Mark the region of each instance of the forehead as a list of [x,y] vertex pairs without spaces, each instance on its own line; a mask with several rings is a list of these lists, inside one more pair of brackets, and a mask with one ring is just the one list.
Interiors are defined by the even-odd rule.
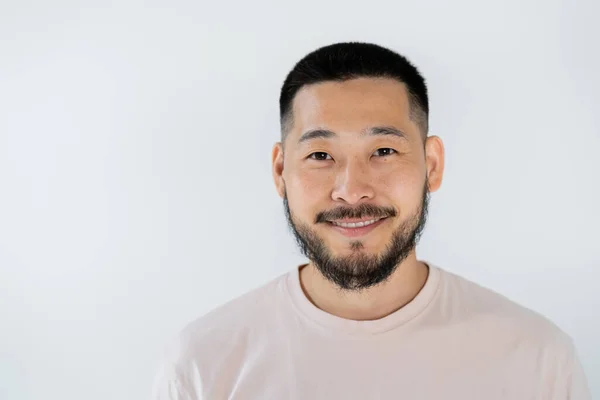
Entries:
[[341,82],[331,81],[308,85],[299,90],[292,103],[293,119],[292,135],[298,135],[309,129],[324,128],[341,132],[348,131],[359,132],[367,126],[393,126],[406,130],[410,130],[412,123],[409,118],[409,101],[405,85],[397,80],[386,78],[358,78]]

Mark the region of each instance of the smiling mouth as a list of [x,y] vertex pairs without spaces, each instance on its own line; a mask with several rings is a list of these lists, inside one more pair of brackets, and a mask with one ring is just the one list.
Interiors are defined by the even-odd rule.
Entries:
[[375,218],[367,220],[351,221],[328,221],[333,225],[338,226],[344,228],[358,228],[368,226],[373,224],[385,218],[386,217],[378,217],[380,218]]
[[327,221],[330,227],[347,238],[356,239],[364,236],[376,229],[386,221],[388,217],[381,217],[377,218],[359,220],[361,219],[348,220],[350,219]]

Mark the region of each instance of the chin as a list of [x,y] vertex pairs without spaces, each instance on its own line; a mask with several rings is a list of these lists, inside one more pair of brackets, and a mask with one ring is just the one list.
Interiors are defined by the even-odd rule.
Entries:
[[340,256],[345,257],[350,256],[356,254],[375,256],[379,254],[386,249],[384,245],[369,245],[368,241],[362,240],[346,240],[345,243],[340,243],[327,247],[332,255],[337,257]]

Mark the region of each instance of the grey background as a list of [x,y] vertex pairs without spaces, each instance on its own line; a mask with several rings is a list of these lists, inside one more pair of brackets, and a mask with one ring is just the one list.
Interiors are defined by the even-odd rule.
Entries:
[[271,181],[270,150],[278,135],[278,91],[286,73],[301,56],[319,46],[342,40],[374,41],[411,57],[427,78],[431,96],[431,133],[443,137],[448,154],[443,189],[433,196],[430,223],[419,249],[420,257],[498,291],[552,319],[574,338],[595,397],[600,397],[599,234],[600,129],[598,99],[600,88],[599,3],[595,1],[342,1],[265,2],[139,1],[98,2],[1,0],[0,5],[0,399],[148,399],[155,368],[165,344],[186,322],[304,262],[286,229],[281,203]]

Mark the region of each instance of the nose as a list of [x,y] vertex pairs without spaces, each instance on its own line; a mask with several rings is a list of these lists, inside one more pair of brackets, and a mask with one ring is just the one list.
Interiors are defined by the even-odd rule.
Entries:
[[342,168],[337,172],[335,186],[332,192],[332,199],[335,201],[342,201],[351,204],[356,204],[373,198],[375,194],[372,184],[372,177],[370,176],[368,166],[363,163],[350,161]]

